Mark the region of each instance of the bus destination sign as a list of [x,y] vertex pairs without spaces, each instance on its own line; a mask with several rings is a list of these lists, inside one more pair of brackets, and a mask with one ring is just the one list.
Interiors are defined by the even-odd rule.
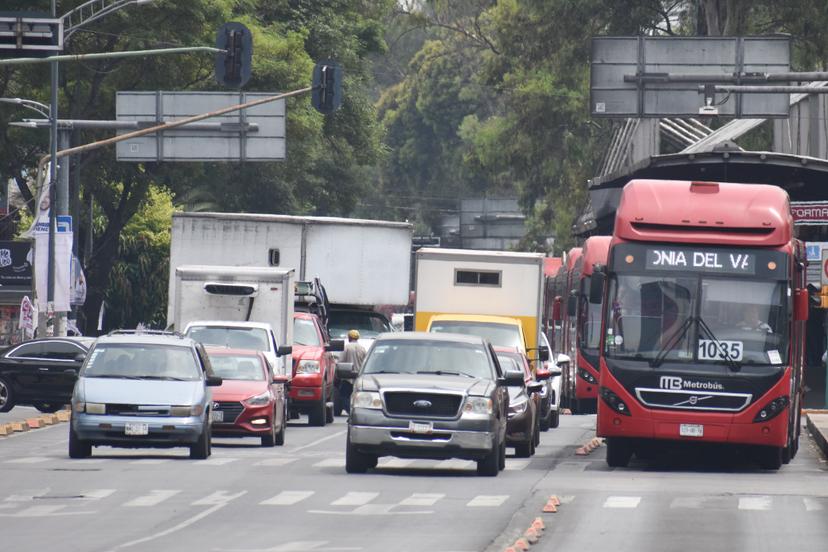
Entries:
[[751,252],[686,248],[664,247],[648,247],[646,251],[646,270],[677,270],[698,272],[753,275],[756,273],[756,254]]

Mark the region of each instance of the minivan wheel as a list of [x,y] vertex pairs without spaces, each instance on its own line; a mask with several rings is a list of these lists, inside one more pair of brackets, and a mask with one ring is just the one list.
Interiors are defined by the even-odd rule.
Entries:
[[210,446],[211,444],[210,429],[206,424],[197,442],[190,446],[190,459],[207,459],[210,454]]
[[8,412],[15,406],[14,399],[14,395],[10,383],[4,378],[0,376],[0,412]]
[[92,446],[90,442],[79,439],[70,422],[69,437],[69,457],[74,459],[87,458],[91,456]]
[[497,476],[500,470],[501,446],[496,446],[489,454],[482,459],[477,461],[477,471],[478,475],[492,477]]

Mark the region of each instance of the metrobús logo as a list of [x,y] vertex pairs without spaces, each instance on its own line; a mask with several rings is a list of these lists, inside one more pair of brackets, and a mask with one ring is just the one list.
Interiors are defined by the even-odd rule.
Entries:
[[725,388],[720,382],[713,382],[686,380],[678,376],[660,376],[660,388],[670,390],[696,390],[719,391],[723,391]]

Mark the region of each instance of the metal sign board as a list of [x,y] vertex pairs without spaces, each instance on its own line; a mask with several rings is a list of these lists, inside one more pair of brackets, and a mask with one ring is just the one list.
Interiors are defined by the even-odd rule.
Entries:
[[[790,71],[790,39],[785,37],[596,37],[592,38],[590,97],[590,110],[593,117],[698,117],[705,97],[699,91],[699,86],[722,78],[753,73],[778,73]],[[718,115],[749,118],[789,117],[789,94],[727,94],[717,93],[714,104]],[[670,79],[671,75],[699,75],[699,79]],[[630,77],[648,77],[637,81]]]
[[63,20],[26,12],[0,12],[0,55],[7,56],[11,53],[35,57],[45,56],[62,51],[63,47],[63,35],[64,31]]
[[[122,161],[147,162],[176,161],[270,161],[283,160],[286,154],[285,103],[284,99],[205,120],[207,122],[220,123],[220,128],[204,130],[185,126],[159,133],[117,143],[117,160]],[[279,93],[217,92],[160,92],[118,92],[116,102],[116,116],[119,121],[136,121],[149,125],[176,120],[267,97],[274,96]],[[124,130],[119,135],[132,131]]]

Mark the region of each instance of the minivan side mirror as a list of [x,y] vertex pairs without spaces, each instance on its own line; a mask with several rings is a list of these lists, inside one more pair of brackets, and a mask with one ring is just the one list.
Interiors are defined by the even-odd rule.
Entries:
[[287,355],[292,354],[292,346],[281,346],[277,348],[276,353],[277,356],[283,356]]
[[340,352],[344,351],[345,344],[344,340],[333,339],[325,347],[325,351],[330,352]]
[[206,386],[210,387],[214,387],[221,386],[223,382],[223,378],[216,376],[207,376],[205,383],[206,383]]
[[590,280],[589,301],[592,304],[599,304],[602,302],[604,286],[606,278],[605,274],[603,272],[595,271],[592,275]]

